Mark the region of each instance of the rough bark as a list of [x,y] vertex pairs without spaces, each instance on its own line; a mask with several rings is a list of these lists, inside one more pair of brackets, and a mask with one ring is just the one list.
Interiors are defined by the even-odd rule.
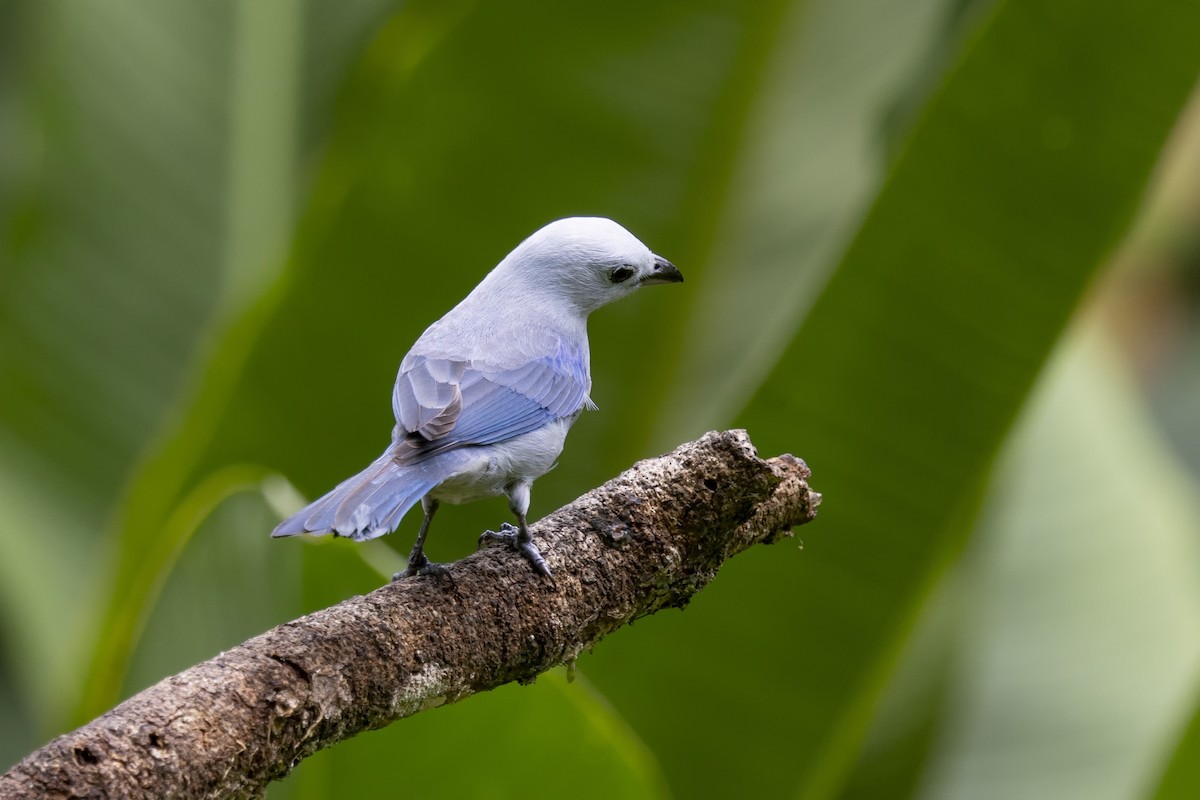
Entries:
[[260,795],[268,782],[285,776],[303,757],[357,733],[512,681],[531,682],[542,672],[573,658],[619,627],[662,608],[680,606],[711,580],[725,559],[759,542],[772,542],[814,517],[821,496],[808,489],[808,467],[791,455],[759,460],[744,430],[709,434],[662,457],[645,461],[538,522],[531,529],[556,578],[554,586],[532,572],[525,560],[503,548],[484,550],[452,565],[453,582],[434,576],[402,580],[280,626],[143,691],[87,725],[55,739],[0,776],[0,798],[137,797],[243,797]]

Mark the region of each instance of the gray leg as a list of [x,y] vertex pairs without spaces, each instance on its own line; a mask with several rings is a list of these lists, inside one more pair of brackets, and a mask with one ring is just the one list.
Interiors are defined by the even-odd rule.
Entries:
[[499,532],[488,530],[481,534],[479,540],[480,547],[491,541],[506,543],[509,548],[521,554],[538,573],[553,581],[551,570],[533,542],[526,520],[530,496],[530,484],[526,482],[517,482],[506,488],[510,507],[518,522],[516,527],[508,523],[503,523]]
[[432,574],[449,577],[450,573],[446,566],[430,562],[424,552],[424,545],[432,519],[439,505],[438,501],[427,496],[421,499],[424,516],[417,538],[408,558],[408,565],[405,571],[393,575],[393,580],[420,575]]

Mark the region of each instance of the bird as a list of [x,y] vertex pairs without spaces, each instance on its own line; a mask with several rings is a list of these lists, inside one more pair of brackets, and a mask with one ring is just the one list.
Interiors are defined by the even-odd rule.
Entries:
[[394,531],[407,511],[420,502],[424,515],[405,570],[394,575],[393,580],[422,575],[449,575],[448,567],[428,560],[425,545],[432,519],[442,503],[460,504],[503,494],[516,521],[481,533],[479,547],[498,542],[521,555],[537,573],[553,582],[552,572],[532,539],[527,522],[532,483],[555,465],[570,427],[585,409],[593,409],[587,319],[592,312],[647,285],[683,282],[677,266],[655,253],[616,221],[602,217],[571,217],[551,222],[524,239],[462,301],[424,331],[401,362],[391,398],[395,421],[389,446],[371,465],[277,525],[272,537],[329,534],[363,542]]

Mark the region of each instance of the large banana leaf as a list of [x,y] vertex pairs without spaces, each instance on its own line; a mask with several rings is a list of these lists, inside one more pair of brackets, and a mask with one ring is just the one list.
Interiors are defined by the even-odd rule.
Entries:
[[[1128,798],[1138,796],[1158,768],[1200,667],[1200,569],[1194,538],[1200,517],[1189,483],[1156,434],[1093,313],[1091,323],[1076,331],[1059,353],[1010,444],[988,502],[979,536],[952,575],[955,628],[943,627],[943,666],[910,648],[903,671],[931,688],[940,682],[944,698],[916,797]],[[914,724],[931,704],[911,702],[924,693],[908,689],[909,700],[897,703],[885,726],[878,724],[856,775],[889,773],[881,768],[891,752],[913,743]],[[857,797],[871,796],[859,780]]]
[[[802,796],[826,796],[842,785],[899,647],[935,579],[965,539],[987,472],[1041,367],[1083,292],[1132,217],[1161,147],[1196,79],[1197,54],[1180,31],[1198,22],[1180,7],[1139,9],[1117,4],[1006,2],[982,17],[919,119],[849,250],[742,419],[764,450],[794,449],[808,458],[828,499],[803,555],[759,554],[735,564],[689,611],[696,619],[656,631],[638,652],[639,684],[618,683],[619,664],[584,665],[628,715],[684,791],[783,793],[790,775]],[[677,711],[668,719],[645,711],[651,697]],[[696,751],[707,755],[700,769],[685,762]],[[708,703],[685,704],[708,686]],[[717,737],[711,732],[735,728],[737,737]]]
[[100,532],[138,455],[170,409],[219,293],[225,175],[222,128],[228,119],[220,86],[229,78],[224,65],[229,8],[216,4],[161,3],[149,9],[130,2],[68,4],[35,2],[5,4],[5,105],[11,125],[3,138],[11,170],[0,183],[4,213],[0,310],[0,414],[5,510],[0,525],[5,559],[0,560],[0,583],[8,650],[22,655],[12,660],[20,713],[3,715],[4,723],[27,714],[30,724],[4,731],[5,757],[15,756],[52,731],[49,720],[62,718],[87,642],[85,609],[95,605],[95,584],[107,580],[91,569],[103,551]]
[[[148,455],[133,467],[150,434],[126,417],[125,462],[105,465],[107,484],[77,477],[79,500],[56,506],[73,521],[105,510],[121,475],[131,474],[112,529],[116,565],[97,578],[110,588],[100,614],[75,616],[98,632],[79,712],[93,713],[141,685],[269,624],[376,585],[379,550],[265,540],[272,517],[247,492],[273,469],[311,496],[363,465],[385,445],[391,424],[388,394],[398,358],[420,330],[459,299],[521,236],[551,218],[579,212],[613,215],[685,270],[687,285],[650,291],[597,315],[592,328],[595,396],[603,411],[580,420],[559,468],[536,485],[535,516],[654,450],[738,417],[765,451],[805,455],[828,502],[803,551],[791,545],[741,556],[683,617],[645,620],[579,662],[589,682],[568,686],[553,678],[432,713],[321,754],[281,788],[291,796],[425,794],[527,795],[541,755],[603,794],[826,796],[845,784],[879,696],[928,593],[969,532],[991,464],[1082,291],[1129,220],[1200,62],[1188,35],[1200,18],[1191,7],[1013,0],[956,14],[936,2],[707,3],[681,6],[620,2],[585,8],[528,3],[418,3],[401,8],[379,31],[347,79],[286,263],[272,257],[290,186],[304,185],[269,146],[278,137],[296,154],[321,141],[319,131],[274,129],[295,87],[282,63],[292,55],[317,74],[322,44],[343,18],[315,4],[299,48],[286,5],[237,19],[285,39],[261,55],[278,77],[228,91],[236,120],[220,161],[197,169],[195,181],[233,172],[220,182],[220,255],[199,320],[179,334],[178,363],[209,341],[191,368],[160,377],[158,421],[184,385],[183,401]],[[500,502],[448,511],[430,539],[433,556],[449,560],[507,513]],[[23,463],[63,472],[70,448],[54,449],[51,424]],[[66,613],[25,611],[17,587],[5,594],[7,614],[30,632]],[[49,574],[54,559],[22,541],[13,581]],[[56,484],[3,458],[6,496]],[[45,498],[32,493],[5,541],[32,524]],[[41,684],[67,697],[81,678],[62,669]],[[409,522],[386,541],[405,552],[413,532]],[[908,775],[940,750],[925,746],[909,758]],[[17,391],[23,422],[37,405]],[[462,763],[489,765],[436,780]],[[36,660],[14,660],[33,683]],[[535,788],[561,794],[557,777]]]
[[167,422],[200,354],[211,317],[237,296],[246,294],[278,265],[258,262],[285,238],[302,159],[318,140],[334,82],[381,4],[378,0],[343,3],[337,25],[323,25],[311,43],[303,38],[307,20],[322,24],[326,12],[295,0],[256,3],[116,0],[102,3],[11,0],[0,5],[0,303],[0,526],[0,613],[5,633],[5,684],[14,687],[12,713],[0,714],[0,759],[10,760],[59,727],[73,702],[95,622],[88,610],[107,603],[112,578],[102,533],[141,454]]

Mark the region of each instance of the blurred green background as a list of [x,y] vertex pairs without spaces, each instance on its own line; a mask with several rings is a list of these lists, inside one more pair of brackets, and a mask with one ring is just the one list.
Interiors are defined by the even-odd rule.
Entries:
[[[146,686],[275,624],[379,585],[411,545],[416,519],[378,543],[269,541],[278,516],[368,463],[389,440],[391,380],[407,346],[524,236],[549,220],[578,213],[612,216],[681,268],[689,282],[602,310],[591,322],[595,412],[576,424],[559,467],[536,484],[532,516],[539,517],[631,464],[714,428],[745,426],[765,456],[788,451],[806,458],[826,503],[796,540],[741,555],[686,610],[639,621],[582,658],[573,684],[558,672],[403,721],[314,756],[269,790],[270,798],[501,797],[1087,798],[1194,797],[1200,789],[1200,194],[1200,4],[1106,0],[510,3],[281,0],[0,0],[0,766]],[[436,560],[458,558],[508,513],[500,500],[446,511],[428,547]]]

